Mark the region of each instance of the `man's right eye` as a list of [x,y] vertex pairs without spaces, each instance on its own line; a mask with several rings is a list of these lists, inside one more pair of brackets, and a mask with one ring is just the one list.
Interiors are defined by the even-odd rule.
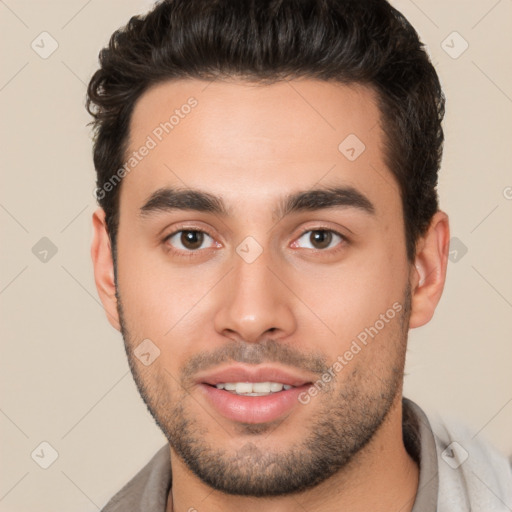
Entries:
[[[204,249],[212,246],[213,238],[206,232],[198,230],[190,230],[182,229],[173,233],[172,233],[165,238],[164,242],[172,247],[172,250],[177,252],[181,251],[188,252],[194,252],[200,249]],[[209,246],[203,247],[204,243],[209,243]]]

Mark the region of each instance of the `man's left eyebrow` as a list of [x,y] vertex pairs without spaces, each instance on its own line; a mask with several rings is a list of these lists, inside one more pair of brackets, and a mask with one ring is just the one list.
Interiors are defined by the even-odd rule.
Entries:
[[376,211],[374,204],[361,192],[350,186],[332,186],[325,188],[319,188],[301,192],[295,193],[284,198],[280,205],[274,212],[274,217],[281,218],[293,212],[306,211],[312,211],[336,207],[354,208],[373,216]]

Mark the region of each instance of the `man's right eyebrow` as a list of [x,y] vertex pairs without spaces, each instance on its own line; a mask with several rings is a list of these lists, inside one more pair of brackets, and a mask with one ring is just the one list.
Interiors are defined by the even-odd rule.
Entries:
[[139,214],[142,217],[148,217],[155,213],[176,210],[192,210],[216,214],[216,215],[227,216],[228,212],[226,206],[221,198],[203,191],[188,189],[175,189],[167,187],[155,190],[140,209]]

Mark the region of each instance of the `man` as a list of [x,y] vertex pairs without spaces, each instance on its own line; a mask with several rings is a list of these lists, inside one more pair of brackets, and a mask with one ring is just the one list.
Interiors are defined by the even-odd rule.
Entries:
[[384,0],[170,0],[159,3],[146,16],[136,17],[114,34],[88,87],[88,109],[94,115],[98,210],[94,213],[92,253],[97,288],[110,322],[123,336],[129,363],[141,396],[169,443],[105,506],[104,511],[362,511],[430,511],[509,510],[512,505],[512,478],[507,460],[488,446],[447,425],[434,425],[417,405],[401,396],[408,330],[431,320],[445,284],[449,238],[448,216],[439,208],[436,189],[443,139],[444,98],[436,74],[412,26]]

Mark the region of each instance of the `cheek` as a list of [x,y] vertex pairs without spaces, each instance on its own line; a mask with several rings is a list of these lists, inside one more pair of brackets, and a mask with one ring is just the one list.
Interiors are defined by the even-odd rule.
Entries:
[[[312,322],[305,317],[299,319],[299,323],[304,331],[316,340],[317,346],[331,361],[351,350],[346,359],[357,359],[361,364],[369,358],[388,358],[391,352],[389,345],[394,338],[401,339],[399,319],[404,306],[403,301],[407,277],[404,269],[405,259],[396,249],[385,244],[381,244],[372,251],[366,251],[342,265],[328,269],[316,270],[316,274],[306,273],[301,277],[301,295],[310,309],[329,329],[325,337],[318,336],[318,322]],[[352,355],[357,352],[357,356]]]
[[184,327],[191,328],[200,324],[197,315],[201,312],[200,302],[215,285],[219,278],[218,273],[213,268],[207,269],[200,265],[174,266],[166,262],[164,250],[159,249],[146,250],[139,248],[128,252],[120,242],[118,256],[118,283],[125,321],[131,333],[135,333],[140,337],[164,341],[174,335],[175,332],[182,331]]
[[406,284],[407,274],[404,268],[404,261],[394,252],[382,247],[356,256],[345,264],[329,268],[325,268],[301,277],[303,294],[312,310],[332,320],[333,325],[343,326],[349,324],[359,324],[363,321],[370,321],[388,309],[396,300],[401,301]]

